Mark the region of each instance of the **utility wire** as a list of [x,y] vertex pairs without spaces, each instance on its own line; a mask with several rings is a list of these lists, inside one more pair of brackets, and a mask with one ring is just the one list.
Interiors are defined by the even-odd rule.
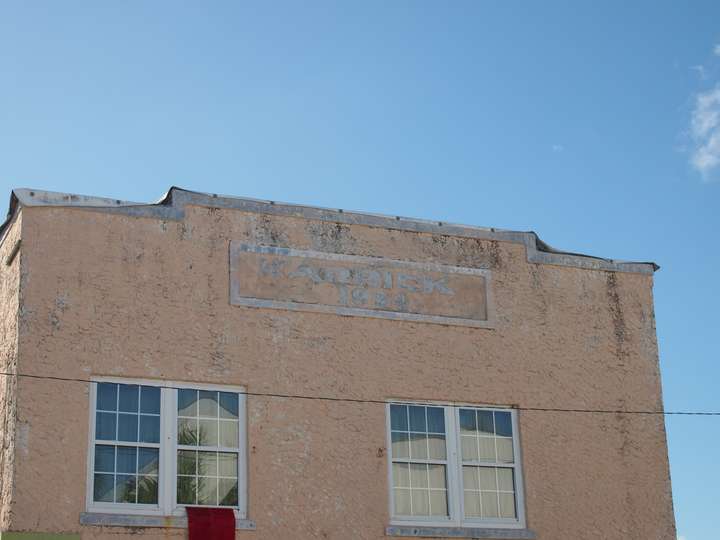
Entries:
[[[646,410],[596,409],[539,407],[532,407],[492,403],[484,403],[483,406],[509,408],[520,411],[541,412],[572,413],[619,414],[678,416],[720,416],[720,411],[668,411]],[[287,394],[264,392],[239,391],[238,394],[248,396],[291,399],[298,399],[337,402],[372,404],[380,404],[385,405],[395,403],[406,403],[401,400],[388,400],[325,396],[313,396],[297,394]],[[4,372],[0,372],[0,376],[17,377],[64,382],[74,382],[92,384],[106,382],[87,379]],[[152,387],[179,390],[189,389],[187,386],[180,387],[159,384]],[[437,403],[412,401],[413,404],[432,406],[438,405]],[[467,407],[468,405],[451,403],[444,406],[461,407]]]

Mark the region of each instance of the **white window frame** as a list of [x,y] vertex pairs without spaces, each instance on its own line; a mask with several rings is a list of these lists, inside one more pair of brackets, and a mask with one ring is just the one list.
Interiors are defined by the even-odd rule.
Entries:
[[[238,454],[238,505],[234,507],[228,506],[214,506],[218,508],[230,508],[234,510],[236,519],[247,519],[247,473],[246,392],[244,387],[213,384],[112,377],[92,377],[90,386],[89,427],[87,459],[86,496],[86,511],[90,513],[103,513],[158,516],[186,516],[185,507],[194,505],[178,504],[176,488],[177,478],[177,390],[182,389],[203,390],[238,393],[238,449],[228,450]],[[94,502],[94,488],[95,431],[97,396],[97,383],[105,383],[124,384],[159,387],[161,392],[160,403],[160,444],[151,446],[159,446],[158,504]],[[106,443],[118,446],[117,441]],[[206,508],[214,507],[202,505]]]
[[[460,404],[448,402],[435,402],[399,399],[393,399],[386,402],[386,443],[388,459],[387,477],[388,483],[390,525],[396,526],[439,527],[461,527],[507,529],[526,529],[523,473],[517,410],[509,407],[486,406],[475,404]],[[444,408],[447,470],[446,475],[448,511],[448,517],[428,516],[397,516],[394,509],[392,440],[391,435],[391,405],[412,405]],[[464,408],[487,411],[509,412],[511,414],[514,461],[512,467],[515,473],[516,518],[502,518],[488,519],[464,517],[463,477],[462,472],[463,463],[460,453],[460,433],[459,410]]]

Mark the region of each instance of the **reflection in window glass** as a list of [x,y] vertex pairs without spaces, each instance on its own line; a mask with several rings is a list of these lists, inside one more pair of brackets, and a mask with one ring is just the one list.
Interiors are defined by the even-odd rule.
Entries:
[[96,389],[95,440],[93,482],[93,500],[97,502],[156,505],[158,500],[160,414],[159,403],[160,388],[114,383],[98,383]]
[[192,505],[225,506],[236,506],[238,502],[238,455],[234,453],[187,450],[178,450],[177,455],[177,504]]
[[[482,520],[516,522],[518,518],[512,412],[508,411],[467,407],[438,406],[411,404],[390,404],[389,411],[393,515],[402,518],[425,517],[451,517],[448,505],[448,466],[459,466],[462,473],[457,480],[459,500],[458,508],[452,510],[452,517],[470,524]],[[459,453],[449,457],[447,451],[447,434],[451,433]],[[448,427],[445,416],[452,413],[452,424]]]
[[156,414],[160,415],[160,388],[154,387],[142,386],[141,389],[140,412],[143,413]]
[[390,410],[393,482],[393,501],[396,515],[419,516],[448,516],[446,472],[446,442],[444,409],[440,407],[392,404]]
[[464,509],[466,517],[475,518],[516,518],[514,476],[514,469],[508,468],[463,466]]
[[[231,507],[240,509],[239,472],[242,397],[239,393],[204,389],[176,388],[109,382],[96,382],[93,386],[91,433],[93,446],[91,455],[92,467],[88,481],[93,510],[100,512],[112,509],[113,505],[148,505],[141,510],[146,513],[158,513],[177,504]],[[172,473],[176,472],[176,489],[159,493],[160,476]],[[177,429],[175,440],[168,440],[161,434],[161,424],[164,433]],[[165,444],[169,445],[170,459],[161,461],[161,454],[166,457]]]
[[105,445],[98,443],[95,447],[94,462],[94,484],[93,497],[95,502],[103,502],[151,504],[157,504],[157,493],[159,462],[159,448],[151,448]]
[[237,393],[184,389],[178,391],[177,444],[177,503],[185,505],[226,506],[236,506],[238,501],[239,402]]
[[510,412],[469,409],[461,409],[459,413],[461,426],[461,452],[463,465],[463,496],[465,516],[469,518],[489,519],[508,518],[516,518],[514,478],[514,468],[505,468],[474,465],[489,464],[514,464],[514,460],[512,418]]
[[461,453],[464,462],[483,461],[512,463],[514,459],[513,452],[512,426],[511,413],[502,411],[493,411],[470,409],[460,409],[459,413],[461,430]]

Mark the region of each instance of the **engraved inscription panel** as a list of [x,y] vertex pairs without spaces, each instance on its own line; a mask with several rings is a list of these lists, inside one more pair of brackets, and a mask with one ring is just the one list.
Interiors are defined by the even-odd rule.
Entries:
[[230,300],[233,305],[323,312],[370,317],[377,317],[482,327],[489,327],[488,288],[489,271],[485,270],[428,263],[419,263],[380,258],[365,257],[263,246],[231,242],[230,251]]

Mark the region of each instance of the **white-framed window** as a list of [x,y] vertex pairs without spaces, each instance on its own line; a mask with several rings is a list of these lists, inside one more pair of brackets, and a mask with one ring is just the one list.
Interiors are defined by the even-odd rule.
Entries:
[[245,394],[242,388],[216,385],[108,378],[99,378],[92,381],[90,395],[90,437],[88,451],[87,510],[91,512],[178,516],[184,515],[186,506],[208,506],[234,509],[238,518],[246,518],[246,457]]
[[387,404],[387,425],[389,456],[390,513],[393,524],[506,528],[525,528],[522,475],[516,411],[511,409],[393,401]]

